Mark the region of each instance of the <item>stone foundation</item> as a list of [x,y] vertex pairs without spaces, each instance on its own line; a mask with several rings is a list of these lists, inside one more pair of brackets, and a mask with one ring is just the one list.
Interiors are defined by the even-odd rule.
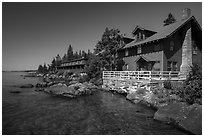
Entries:
[[132,80],[124,80],[108,79],[103,79],[103,84],[102,88],[109,90],[114,90],[119,92],[120,93],[125,93],[130,94],[136,92],[137,89],[139,88],[143,88],[147,90],[151,91],[151,88],[160,86],[162,87],[164,82],[160,81],[155,82],[147,80],[146,81],[142,80],[144,81]]

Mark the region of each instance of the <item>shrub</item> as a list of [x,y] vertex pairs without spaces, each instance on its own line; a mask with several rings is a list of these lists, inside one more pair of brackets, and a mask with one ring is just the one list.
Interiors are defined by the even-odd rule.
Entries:
[[97,86],[99,86],[103,84],[103,82],[101,78],[92,78],[90,81],[90,83],[92,83]]
[[88,82],[90,79],[88,75],[83,75],[85,76],[80,76],[79,81],[81,83]]
[[198,104],[202,104],[202,72],[200,67],[196,64],[194,64],[191,68],[191,70],[188,75],[187,78],[184,83],[184,89],[182,95],[182,96],[189,104],[198,103]]
[[172,89],[171,81],[169,80],[165,80],[163,84],[164,84],[164,88],[168,89]]
[[69,76],[73,75],[73,72],[66,72],[65,75],[65,77],[69,77]]

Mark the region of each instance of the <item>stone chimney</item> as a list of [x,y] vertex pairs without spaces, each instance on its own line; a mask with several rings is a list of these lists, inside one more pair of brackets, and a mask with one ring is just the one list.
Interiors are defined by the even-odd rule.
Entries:
[[184,10],[183,8],[182,15],[182,20],[184,20],[191,16],[191,9],[187,8],[185,8]]
[[189,28],[186,33],[184,41],[182,47],[182,63],[180,67],[180,71],[179,76],[181,79],[186,79],[186,77],[191,69],[192,63],[192,35],[191,28]]

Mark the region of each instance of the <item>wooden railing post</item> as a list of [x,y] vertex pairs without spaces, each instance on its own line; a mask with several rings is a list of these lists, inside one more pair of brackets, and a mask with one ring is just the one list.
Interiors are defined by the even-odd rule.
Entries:
[[149,79],[151,82],[151,72],[153,71],[149,71]]

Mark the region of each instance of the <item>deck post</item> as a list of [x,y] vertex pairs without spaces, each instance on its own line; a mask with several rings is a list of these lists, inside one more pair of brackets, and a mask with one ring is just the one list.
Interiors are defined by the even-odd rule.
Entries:
[[171,79],[171,70],[169,73],[169,79]]
[[149,71],[149,79],[151,82],[151,77],[152,73],[151,72],[153,71]]

